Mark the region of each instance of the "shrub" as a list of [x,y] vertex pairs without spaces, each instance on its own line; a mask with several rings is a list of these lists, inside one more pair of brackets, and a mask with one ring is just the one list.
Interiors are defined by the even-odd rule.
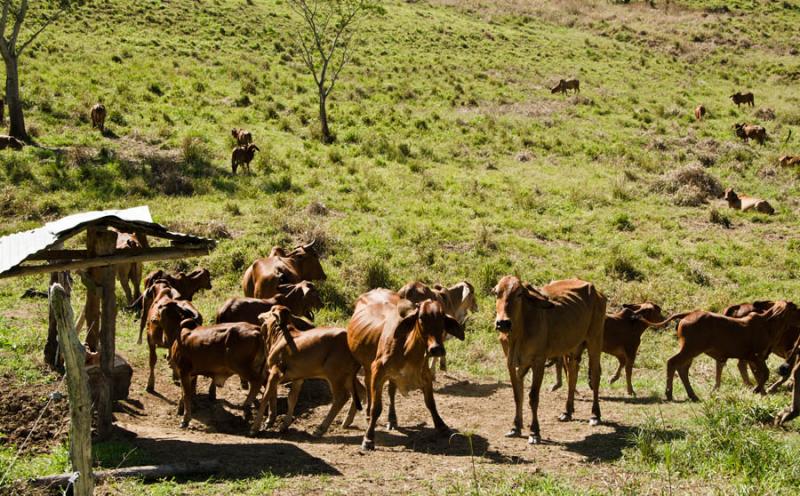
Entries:
[[644,274],[639,270],[635,266],[627,257],[618,253],[612,256],[610,260],[606,264],[605,269],[605,273],[610,276],[625,281],[640,281],[644,279]]
[[395,286],[393,278],[387,265],[381,259],[374,259],[367,263],[364,272],[364,278],[363,285],[369,290],[377,288],[392,288]]
[[612,220],[612,224],[617,230],[622,231],[627,231],[629,232],[635,230],[635,227],[627,214],[621,213],[615,216]]

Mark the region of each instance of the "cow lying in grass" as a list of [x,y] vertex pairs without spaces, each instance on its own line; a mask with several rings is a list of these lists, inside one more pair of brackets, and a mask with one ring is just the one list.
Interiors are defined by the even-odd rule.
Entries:
[[765,200],[737,194],[733,189],[730,188],[725,191],[724,196],[725,201],[727,201],[729,208],[735,209],[743,211],[754,210],[761,213],[770,214],[768,215],[774,214],[774,208]]

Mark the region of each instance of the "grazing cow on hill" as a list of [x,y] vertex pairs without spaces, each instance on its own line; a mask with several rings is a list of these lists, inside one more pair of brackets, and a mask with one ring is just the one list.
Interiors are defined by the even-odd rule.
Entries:
[[695,108],[694,113],[696,120],[701,121],[706,114],[706,109],[704,105],[700,104]]
[[495,326],[499,333],[513,389],[516,409],[513,428],[505,435],[509,437],[519,436],[522,430],[523,386],[525,376],[530,369],[534,372],[530,396],[532,418],[528,443],[539,444],[541,439],[538,417],[539,396],[546,361],[549,357],[566,356],[568,387],[566,410],[559,418],[563,421],[571,420],[574,410],[574,398],[580,357],[584,349],[588,350],[590,379],[593,396],[591,425],[599,424],[601,416],[599,401],[600,361],[602,350],[606,303],[606,298],[590,283],[576,279],[552,282],[538,290],[514,276],[504,276],[493,290],[496,297],[496,315]]
[[253,141],[252,134],[248,131],[243,129],[237,128],[233,128],[231,133],[234,138],[239,146],[244,146],[252,143]]
[[731,95],[730,97],[737,106],[738,108],[742,104],[746,104],[754,107],[754,96],[752,92],[748,92],[744,93],[738,92]]
[[278,286],[282,284],[298,283],[304,280],[325,280],[326,276],[321,265],[312,240],[309,244],[298,246],[288,254],[280,247],[273,247],[268,257],[255,260],[245,272],[242,279],[242,288],[245,296],[264,299],[269,298],[278,293]]
[[238,146],[233,149],[231,157],[231,162],[232,174],[236,174],[239,167],[241,165],[248,175],[251,172],[250,167],[250,163],[253,159],[256,151],[260,151],[260,148],[256,145],[252,143],[246,145]]
[[561,79],[557,85],[551,89],[551,93],[554,94],[560,92],[565,95],[568,93],[568,90],[574,90],[575,93],[580,93],[580,83],[578,79]]
[[104,133],[104,125],[107,113],[104,105],[100,103],[96,103],[91,109],[91,119],[93,128],[99,128]]
[[445,356],[444,337],[446,332],[459,339],[464,340],[463,328],[455,318],[445,313],[441,303],[435,300],[426,300],[417,305],[393,293],[387,299],[386,290],[378,290],[376,299],[363,294],[347,327],[348,344],[353,355],[364,368],[369,418],[369,424],[362,443],[362,450],[374,449],[375,428],[382,409],[382,391],[385,383],[389,381],[389,429],[397,429],[397,417],[394,405],[395,394],[398,388],[404,395],[409,390],[422,389],[426,406],[431,414],[435,429],[442,434],[450,434],[450,429],[438,414],[433,393],[433,378],[426,361],[427,356]]
[[740,138],[747,143],[751,139],[756,140],[760,145],[764,145],[764,142],[768,139],[766,131],[764,127],[756,125],[752,125],[740,123],[736,123],[734,126],[736,136]]

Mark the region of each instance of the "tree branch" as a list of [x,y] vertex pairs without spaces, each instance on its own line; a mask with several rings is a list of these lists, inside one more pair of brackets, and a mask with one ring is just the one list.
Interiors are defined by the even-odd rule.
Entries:
[[11,51],[15,51],[15,48],[19,33],[27,13],[28,7],[28,0],[22,0],[19,11],[15,13],[15,22],[12,34],[9,40],[9,47]]
[[53,22],[59,18],[67,9],[66,7],[61,7],[58,11],[44,21],[44,22],[37,31],[32,34],[29,39],[24,42],[20,47],[16,53],[21,54],[25,49],[29,45]]

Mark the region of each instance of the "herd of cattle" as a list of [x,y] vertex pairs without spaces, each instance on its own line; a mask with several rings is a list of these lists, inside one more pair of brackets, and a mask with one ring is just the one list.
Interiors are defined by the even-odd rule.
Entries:
[[[465,281],[449,287],[412,282],[396,291],[378,288],[358,297],[347,328],[319,327],[313,323],[314,311],[324,304],[313,282],[327,278],[312,242],[289,251],[274,246],[269,256],[253,261],[242,277],[243,296],[231,297],[218,308],[214,325],[206,325],[191,299],[198,291],[211,288],[211,274],[205,269],[171,275],[159,270],[145,277],[143,293],[126,291],[133,307],[141,307],[139,343],[145,330],[150,353],[147,391],[155,391],[156,348],[167,348],[170,367],[183,392],[178,414],[183,415],[182,428],[190,423],[197,376],[211,377],[209,398],[216,399],[216,389],[237,374],[244,389],[250,389],[243,407],[248,416],[256,405],[251,432],[260,432],[264,415],[268,412],[267,429],[277,421],[277,387],[291,382],[287,414],[278,427],[282,432],[290,426],[303,382],[308,379],[326,379],[332,392],[332,406],[313,435],[322,436],[348,401],[353,399],[343,425],[349,426],[365,400],[368,425],[361,448],[373,450],[376,424],[383,410],[383,386],[388,384],[388,428],[397,429],[395,394],[421,388],[436,430],[444,434],[451,431],[436,409],[433,385],[436,367],[446,371],[445,340],[449,335],[463,341],[468,313],[478,311],[473,286]],[[588,353],[590,386],[593,394],[590,424],[600,423],[599,389],[601,352],[615,356],[620,364],[610,382],[618,381],[624,368],[628,394],[635,395],[631,377],[642,334],[648,327],[663,328],[676,319],[680,349],[667,363],[666,398],[671,401],[673,378],[676,370],[691,401],[698,400],[689,381],[689,369],[694,358],[704,353],[717,360],[716,389],[726,360],[737,359],[744,382],[749,385],[748,365],[755,376],[755,392],[765,393],[769,375],[766,360],[773,352],[787,361],[779,370],[783,379],[769,387],[771,393],[791,375],[794,380],[794,404],[777,418],[779,424],[800,415],[800,308],[788,301],[761,301],[729,307],[719,314],[699,310],[665,317],[656,303],[624,304],[618,312],[607,313],[607,300],[593,284],[576,279],[555,281],[538,289],[514,276],[504,276],[493,290],[496,300],[495,326],[506,358],[516,407],[513,426],[506,436],[522,435],[524,377],[532,370],[530,444],[541,442],[537,404],[547,361],[556,362],[557,388],[561,385],[562,370],[566,370],[568,394],[562,422],[572,419],[579,364],[584,350]],[[136,269],[122,267],[117,274],[132,276],[136,287]],[[120,233],[120,243],[126,244],[141,237]]]

